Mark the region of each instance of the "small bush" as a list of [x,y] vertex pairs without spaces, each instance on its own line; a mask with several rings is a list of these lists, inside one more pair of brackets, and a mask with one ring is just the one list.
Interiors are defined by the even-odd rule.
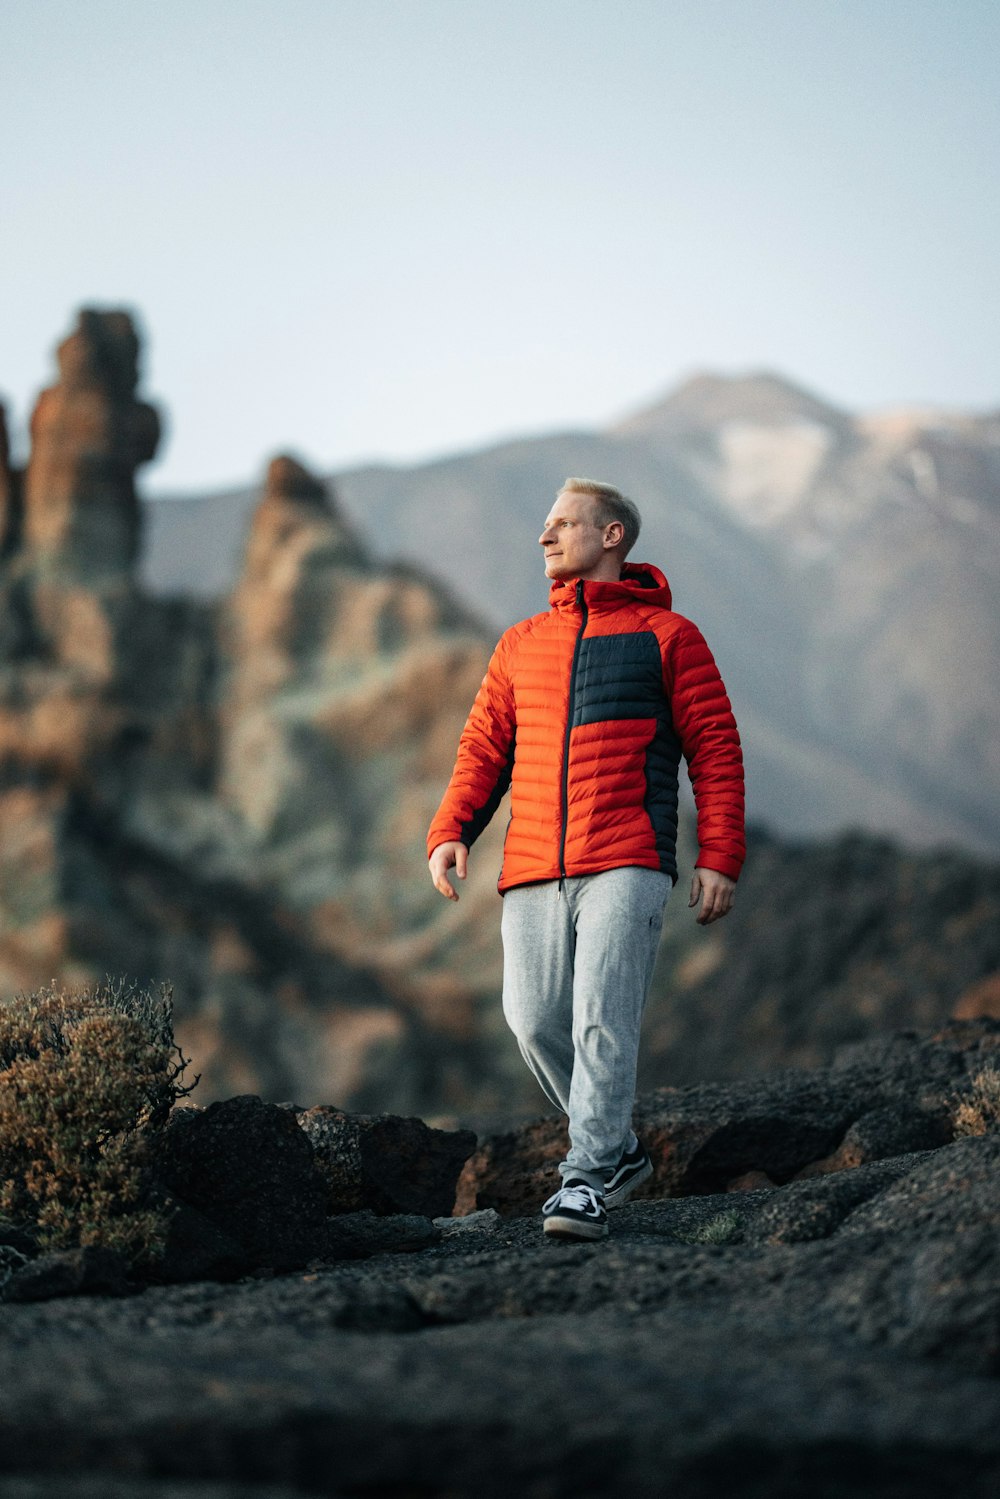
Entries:
[[953,1115],[955,1136],[982,1136],[1000,1131],[1000,1072],[996,1068],[986,1067],[973,1074],[970,1087],[956,1101]]
[[78,994],[50,988],[0,1004],[0,1214],[31,1229],[43,1248],[101,1245],[125,1252],[132,1261],[154,1253],[162,1243],[167,1221],[150,1196],[142,1149],[149,1133],[163,1126],[176,1099],[192,1091],[180,1082],[188,1064],[173,1039],[171,990],[164,985],[157,996],[125,981],[111,982]]

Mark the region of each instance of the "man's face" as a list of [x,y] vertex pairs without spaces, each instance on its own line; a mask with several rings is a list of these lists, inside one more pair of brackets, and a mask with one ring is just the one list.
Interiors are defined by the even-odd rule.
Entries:
[[544,550],[546,578],[553,580],[602,576],[617,577],[619,571],[614,552],[604,546],[606,528],[595,523],[595,516],[598,502],[593,495],[571,491],[560,493],[546,521],[539,541]]

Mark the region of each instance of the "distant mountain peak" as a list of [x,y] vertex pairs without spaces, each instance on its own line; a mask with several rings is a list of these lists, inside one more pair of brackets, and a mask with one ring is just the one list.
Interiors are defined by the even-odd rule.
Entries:
[[691,373],[660,400],[617,423],[610,430],[616,433],[653,433],[672,436],[713,430],[731,420],[767,425],[806,420],[836,427],[851,423],[849,414],[774,371],[760,370],[730,375],[708,370]]

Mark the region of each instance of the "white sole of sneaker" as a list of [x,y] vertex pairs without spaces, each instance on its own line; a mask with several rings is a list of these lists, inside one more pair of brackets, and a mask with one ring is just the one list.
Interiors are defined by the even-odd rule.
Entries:
[[608,1223],[587,1223],[576,1219],[562,1218],[554,1215],[545,1219],[543,1226],[545,1234],[557,1238],[570,1240],[591,1241],[608,1237]]
[[624,1205],[633,1192],[653,1174],[653,1166],[651,1161],[647,1160],[645,1167],[627,1182],[612,1191],[605,1193],[604,1204],[606,1210],[613,1210]]

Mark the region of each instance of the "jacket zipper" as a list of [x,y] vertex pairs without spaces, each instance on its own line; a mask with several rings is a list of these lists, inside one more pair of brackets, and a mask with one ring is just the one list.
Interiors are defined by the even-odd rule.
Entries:
[[567,877],[565,862],[565,852],[568,818],[568,780],[571,732],[575,702],[575,692],[578,662],[582,639],[588,620],[588,612],[584,595],[584,582],[581,578],[576,585],[576,601],[582,612],[581,623],[577,634],[572,658],[566,726],[565,730],[561,798],[561,808],[562,818],[559,865],[560,871],[559,888],[561,892],[563,879]]

